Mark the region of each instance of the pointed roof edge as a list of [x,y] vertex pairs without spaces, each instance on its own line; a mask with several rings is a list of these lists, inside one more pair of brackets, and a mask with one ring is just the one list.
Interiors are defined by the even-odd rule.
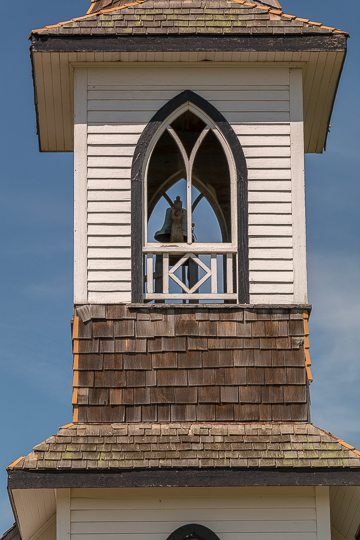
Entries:
[[[277,9],[273,9],[270,7],[262,6],[243,0],[231,0],[232,2],[240,4],[244,6],[267,11],[271,14],[280,16],[305,23],[316,27],[329,30],[335,33],[343,34],[349,37],[349,34],[345,31],[324,25],[321,23],[315,22],[308,19],[300,18],[296,16],[283,13],[281,8]],[[40,29],[35,29],[31,31],[30,36],[53,28],[60,27],[64,25],[95,17],[102,14],[106,14],[145,3],[149,0],[137,0],[134,2],[129,2],[117,7],[104,9],[91,13],[91,5],[86,16],[79,17],[66,21],[61,22],[54,25],[50,25]]]

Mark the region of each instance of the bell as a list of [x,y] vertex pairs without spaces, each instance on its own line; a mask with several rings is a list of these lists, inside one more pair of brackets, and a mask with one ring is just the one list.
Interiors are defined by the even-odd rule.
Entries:
[[[170,243],[170,237],[172,228],[171,207],[169,207],[166,211],[164,223],[161,230],[157,231],[154,236],[155,240],[162,243]],[[184,242],[188,241],[187,240],[187,213],[184,209],[181,222],[181,226],[184,238]]]

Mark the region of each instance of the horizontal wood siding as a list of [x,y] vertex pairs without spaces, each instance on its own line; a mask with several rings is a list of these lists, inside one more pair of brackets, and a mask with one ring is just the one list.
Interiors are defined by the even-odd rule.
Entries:
[[88,301],[95,303],[131,302],[131,255],[130,242],[131,222],[130,207],[131,189],[130,180],[132,159],[137,142],[148,121],[164,104],[187,87],[212,103],[227,119],[233,127],[244,149],[249,173],[249,225],[250,303],[292,303],[293,297],[291,175],[290,140],[289,70],[285,68],[240,68],[235,70],[230,67],[147,67],[101,68],[88,70],[88,114],[87,156],[88,174],[87,178],[88,200]]
[[315,488],[274,488],[206,489],[192,489],[187,490],[179,489],[147,489],[137,490],[126,489],[121,496],[119,490],[109,490],[109,495],[99,490],[92,495],[84,490],[73,490],[73,496],[71,500],[71,540],[81,540],[89,537],[104,540],[129,540],[166,540],[169,534],[181,526],[190,523],[197,523],[209,528],[217,534],[221,540],[238,540],[240,533],[243,540],[269,539],[274,540],[316,540],[317,530],[315,492]]

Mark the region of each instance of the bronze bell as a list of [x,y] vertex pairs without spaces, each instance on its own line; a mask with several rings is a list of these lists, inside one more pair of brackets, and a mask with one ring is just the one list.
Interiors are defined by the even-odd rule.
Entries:
[[[172,227],[172,220],[171,213],[172,209],[170,206],[166,211],[164,223],[161,230],[157,231],[154,236],[155,240],[162,243],[170,243],[170,238]],[[181,222],[181,226],[184,238],[184,242],[188,241],[187,240],[187,212],[188,211],[184,210]]]

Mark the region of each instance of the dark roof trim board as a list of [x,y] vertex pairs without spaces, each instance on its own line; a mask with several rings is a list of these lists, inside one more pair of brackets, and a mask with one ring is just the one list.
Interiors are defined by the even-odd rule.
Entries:
[[34,36],[31,48],[33,53],[52,52],[60,53],[81,52],[163,52],[166,38],[166,52],[213,52],[217,51],[228,52],[272,52],[276,51],[283,52],[341,52],[346,51],[346,43],[347,39],[344,34],[324,34],[322,35],[284,36],[232,36],[224,35],[212,36],[208,35],[164,36],[127,36],[105,35],[100,37],[96,36],[59,36],[53,37],[38,35]]
[[360,469],[336,469],[322,468],[314,469],[310,468],[302,469],[240,469],[236,468],[202,469],[182,469],[165,469],[148,469],[116,471],[87,472],[61,471],[38,471],[20,470],[8,471],[8,490],[18,489],[79,488],[116,488],[139,487],[234,487],[263,486],[360,486]]

